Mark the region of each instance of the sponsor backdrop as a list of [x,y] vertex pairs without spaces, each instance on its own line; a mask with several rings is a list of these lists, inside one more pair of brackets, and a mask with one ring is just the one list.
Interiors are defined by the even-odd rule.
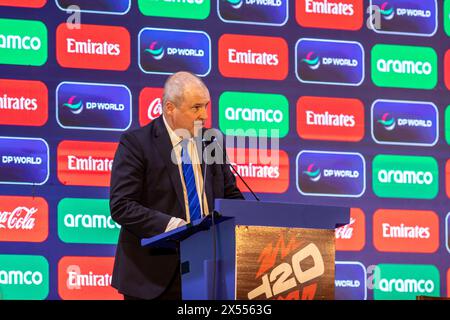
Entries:
[[[336,299],[415,299],[417,295],[448,296],[450,291],[450,223],[450,0],[97,0],[0,0],[0,299],[121,299],[109,285],[119,227],[110,217],[108,207],[110,170],[121,132],[148,124],[160,114],[162,86],[168,75],[178,70],[188,70],[202,77],[210,89],[212,98],[208,124],[243,140],[258,139],[259,144],[227,148],[236,167],[262,200],[352,207],[350,224],[336,230]],[[258,151],[269,139],[280,139],[273,154],[259,153],[254,159],[234,157],[234,152],[247,155]],[[253,197],[239,182],[249,200]]]

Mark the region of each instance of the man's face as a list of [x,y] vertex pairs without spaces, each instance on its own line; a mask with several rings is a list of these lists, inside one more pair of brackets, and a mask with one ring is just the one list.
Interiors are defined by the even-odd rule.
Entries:
[[207,107],[209,107],[210,97],[208,90],[201,86],[193,84],[186,86],[181,104],[176,107],[170,100],[167,104],[167,114],[169,122],[173,130],[180,129],[184,129],[189,131],[191,136],[194,136],[194,122],[199,121],[195,127],[196,130],[203,127],[208,117],[207,112]]

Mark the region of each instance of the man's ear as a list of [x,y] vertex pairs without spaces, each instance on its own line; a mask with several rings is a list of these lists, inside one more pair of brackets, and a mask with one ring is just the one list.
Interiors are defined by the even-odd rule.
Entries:
[[167,101],[164,106],[165,110],[168,114],[171,114],[175,108],[175,106],[171,101]]

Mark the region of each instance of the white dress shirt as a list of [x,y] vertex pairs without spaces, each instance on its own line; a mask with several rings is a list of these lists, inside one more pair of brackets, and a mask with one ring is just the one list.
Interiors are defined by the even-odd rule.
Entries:
[[[176,135],[167,122],[164,116],[162,116],[173,147],[172,152],[175,152],[176,160],[178,165],[181,182],[183,191],[186,214],[186,218],[185,220],[174,217],[171,218],[166,228],[166,232],[174,229],[190,222],[190,218],[188,196],[183,176],[181,158],[181,151],[182,147],[181,145],[182,137]],[[200,209],[203,216],[208,213],[208,206],[205,193],[203,201],[201,201],[201,193],[203,185],[203,179],[200,160],[194,140],[191,138],[188,143],[188,152],[192,163],[195,179],[198,197],[199,197]]]

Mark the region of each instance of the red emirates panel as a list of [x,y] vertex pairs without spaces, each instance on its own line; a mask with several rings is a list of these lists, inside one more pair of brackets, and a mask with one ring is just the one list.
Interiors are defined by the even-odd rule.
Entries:
[[283,80],[287,77],[288,71],[288,47],[287,43],[283,38],[258,36],[243,35],[223,34],[219,40],[219,70],[222,75],[226,77],[277,80]]
[[305,96],[300,98],[297,103],[297,131],[299,136],[304,139],[313,140],[341,141],[356,142],[361,140],[364,136],[364,105],[360,100],[356,99],[338,98],[316,97]]
[[92,186],[109,187],[112,164],[118,143],[82,141],[63,141],[58,145],[57,152],[57,173],[59,181],[65,185]]
[[40,81],[14,80],[4,79],[0,79],[0,125],[33,126],[42,126],[48,121],[48,90],[45,84]]
[[359,0],[296,0],[296,19],[299,25],[303,27],[348,30],[356,31],[362,28],[364,17],[364,10],[363,1]]
[[439,246],[439,217],[434,211],[409,210],[378,209],[373,216],[373,240],[375,248],[379,251],[384,252],[399,252],[422,253],[432,253],[436,252]]
[[[227,149],[227,154],[233,166],[239,173],[254,192],[271,193],[283,193],[288,189],[289,183],[289,161],[287,153],[281,150],[274,150],[250,149],[238,148],[236,149]],[[238,188],[244,192],[249,192],[245,184],[236,176]]]
[[60,297],[64,300],[122,300],[123,296],[116,291],[111,285],[112,272],[114,263],[114,257],[83,257],[67,256],[60,259],[58,266],[58,292]]
[[123,71],[127,70],[130,64],[130,34],[125,27],[93,25],[82,24],[80,29],[72,29],[69,24],[63,23],[58,26],[56,33],[57,61],[62,67],[73,68],[107,70],[114,70]]

